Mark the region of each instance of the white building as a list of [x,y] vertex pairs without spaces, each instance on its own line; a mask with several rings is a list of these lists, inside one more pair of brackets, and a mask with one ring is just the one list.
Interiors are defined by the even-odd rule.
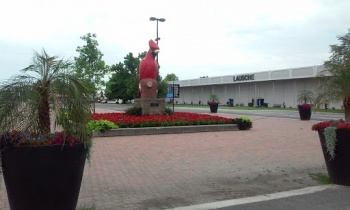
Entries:
[[[270,107],[277,106],[283,106],[296,108],[298,104],[297,101],[298,92],[305,89],[316,93],[317,88],[321,85],[321,80],[316,76],[325,69],[323,65],[318,65],[316,66],[312,66],[268,71],[233,75],[213,77],[176,81],[174,83],[180,85],[180,94],[179,98],[175,98],[175,103],[182,104],[206,104],[211,93],[217,94],[220,100],[220,104],[226,105],[229,99],[233,99],[233,106],[246,106],[250,105],[257,106],[258,102],[262,105],[262,98],[264,103]],[[338,109],[342,108],[341,102],[334,104],[328,104],[328,108],[334,108]],[[171,85],[173,82],[169,82]]]

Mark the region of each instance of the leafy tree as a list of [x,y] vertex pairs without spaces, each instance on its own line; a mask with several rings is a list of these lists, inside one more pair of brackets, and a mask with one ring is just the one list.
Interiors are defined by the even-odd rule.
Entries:
[[168,83],[169,82],[164,79],[161,79],[163,78],[159,75],[160,82],[158,84],[158,90],[157,97],[160,98],[165,98],[167,93]]
[[146,56],[147,52],[148,51],[144,51],[144,52],[138,54],[138,58],[141,60],[142,59]]
[[348,33],[343,36],[337,36],[338,40],[341,42],[340,45],[330,45],[332,55],[330,56],[330,60],[325,62],[325,65],[329,68],[336,69],[343,68],[347,67],[350,63],[350,29],[348,29]]
[[[111,77],[106,85],[106,96],[109,98],[113,98],[122,99],[124,102],[138,97],[138,92],[139,65],[142,58],[144,58],[147,53],[146,51],[138,54],[136,58],[132,53],[128,53],[124,58],[124,63],[119,62],[118,64],[111,66],[110,71],[113,72]],[[158,92],[157,97],[162,98],[166,97],[167,91],[168,81],[178,80],[178,77],[174,74],[168,74],[164,80],[158,74]]]
[[123,63],[119,62],[120,63],[111,66],[110,70],[113,72],[111,77],[109,81],[107,82],[106,87],[106,96],[109,98],[114,98],[121,99],[124,101],[129,100],[130,97],[128,97],[127,92],[127,80],[130,79],[130,75],[126,70]]
[[164,79],[166,82],[173,81],[179,81],[179,78],[173,73],[169,74],[167,74]]
[[177,81],[179,80],[177,76],[173,73],[169,74],[168,73],[164,79],[163,80],[161,76],[159,76],[160,78],[160,83],[158,83],[158,92],[157,97],[160,98],[165,98],[168,90],[168,82],[171,81]]
[[138,57],[134,57],[132,53],[128,53],[126,57],[124,57],[124,67],[129,74],[130,76],[128,80],[126,80],[126,92],[129,97],[129,99],[128,100],[136,98],[138,93],[138,82],[139,68],[140,58],[139,60],[140,53]]
[[348,33],[343,36],[339,36],[337,37],[340,42],[340,45],[330,45],[332,54],[329,59],[329,60],[324,63],[326,70],[321,72],[320,76],[323,80],[322,85],[318,88],[317,96],[315,102],[316,108],[319,108],[321,104],[326,103],[343,101],[345,120],[348,123],[350,123],[350,29],[348,29]]
[[168,73],[164,79],[163,80],[161,76],[158,77],[160,77],[160,81],[162,82],[158,83],[158,92],[157,97],[160,98],[165,98],[167,94],[168,90],[168,82],[171,81],[177,81],[180,79],[173,73],[169,74]]
[[113,72],[111,77],[109,81],[107,82],[106,87],[106,94],[108,98],[115,98],[122,99],[124,103],[125,101],[133,99],[137,97],[139,68],[140,59],[144,57],[147,52],[139,53],[137,57],[134,57],[133,53],[128,53],[124,58],[124,63],[119,62],[117,65],[112,65],[110,71]]
[[89,33],[79,38],[86,42],[86,44],[82,46],[78,46],[76,50],[79,54],[79,57],[75,57],[76,72],[76,76],[81,79],[85,80],[88,86],[90,92],[93,96],[94,100],[98,90],[104,83],[103,78],[108,71],[108,67],[102,59],[103,55],[101,51],[96,47],[98,47],[98,43],[96,39],[96,35]]

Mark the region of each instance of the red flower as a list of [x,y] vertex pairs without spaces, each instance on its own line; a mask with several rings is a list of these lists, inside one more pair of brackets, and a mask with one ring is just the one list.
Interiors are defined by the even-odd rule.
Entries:
[[6,133],[2,133],[0,136],[0,148],[2,148],[14,146],[29,146],[52,145],[65,145],[74,146],[74,145],[82,142],[81,139],[73,134],[66,133],[60,132],[52,133],[48,134],[32,133],[17,131],[11,131],[13,132]]
[[312,126],[312,130],[315,131],[317,131],[325,129],[326,127],[333,126],[337,128],[338,129],[346,130],[350,130],[350,124],[346,123],[345,121],[341,120],[333,121],[335,120],[329,120],[331,121],[326,121],[317,123]]
[[309,104],[301,104],[303,105],[298,105],[298,109],[299,108],[306,110],[310,110],[311,109],[311,105]]
[[107,120],[113,122],[121,128],[126,127],[137,127],[164,126],[173,126],[190,125],[213,124],[231,124],[233,119],[222,117],[209,115],[207,114],[201,114],[181,112],[177,112],[171,115],[151,115],[137,116],[127,115],[123,113],[108,113],[96,114],[98,113],[92,114],[93,120]]
[[209,104],[207,105],[217,105],[218,103],[219,102],[211,101],[207,103]]

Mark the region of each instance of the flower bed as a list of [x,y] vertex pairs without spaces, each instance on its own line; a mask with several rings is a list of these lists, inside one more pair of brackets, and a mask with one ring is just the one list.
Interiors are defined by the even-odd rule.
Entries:
[[311,109],[311,105],[309,104],[301,104],[303,105],[298,105],[298,108],[305,110],[310,110]]
[[92,115],[93,120],[107,120],[112,122],[116,124],[120,128],[125,128],[148,127],[173,126],[201,125],[220,124],[232,124],[233,122],[231,118],[220,117],[218,116],[214,116],[206,114],[201,114],[181,112],[177,112],[171,115],[151,115],[137,116],[127,115],[123,113],[96,113]]
[[11,131],[13,132],[3,133],[0,136],[0,148],[3,149],[7,147],[11,147],[30,146],[37,146],[60,145],[68,145],[71,147],[82,142],[80,138],[71,133],[58,132],[54,133],[46,134],[45,135],[40,133],[32,133],[17,131]]
[[209,103],[208,101],[208,105],[214,106],[218,105],[218,103],[214,101],[210,101]]
[[331,126],[336,127],[336,129],[346,130],[350,130],[350,124],[346,123],[345,121],[341,120],[333,121],[335,120],[331,120],[329,121],[325,121],[317,123],[312,126],[312,130],[315,131],[324,130],[326,128]]

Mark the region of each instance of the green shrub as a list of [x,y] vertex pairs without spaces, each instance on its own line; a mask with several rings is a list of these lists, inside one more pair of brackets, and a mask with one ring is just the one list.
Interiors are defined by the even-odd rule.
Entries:
[[172,109],[168,107],[165,107],[165,114],[168,115],[172,115],[174,113]]
[[136,106],[128,108],[125,112],[125,114],[135,116],[142,116],[142,109],[141,107],[137,107]]
[[233,123],[237,124],[239,130],[248,130],[252,128],[252,121],[247,117],[239,117],[241,118],[237,118],[233,119]]
[[244,117],[238,118],[243,122],[253,122],[247,117],[246,117],[242,116]]
[[162,121],[161,126],[171,126],[169,122],[163,122]]
[[93,120],[88,123],[88,126],[91,131],[95,130],[103,132],[106,130],[114,129],[118,128],[118,126],[114,124],[114,123],[107,120]]
[[180,121],[177,121],[173,124],[176,126],[182,126],[184,124]]

